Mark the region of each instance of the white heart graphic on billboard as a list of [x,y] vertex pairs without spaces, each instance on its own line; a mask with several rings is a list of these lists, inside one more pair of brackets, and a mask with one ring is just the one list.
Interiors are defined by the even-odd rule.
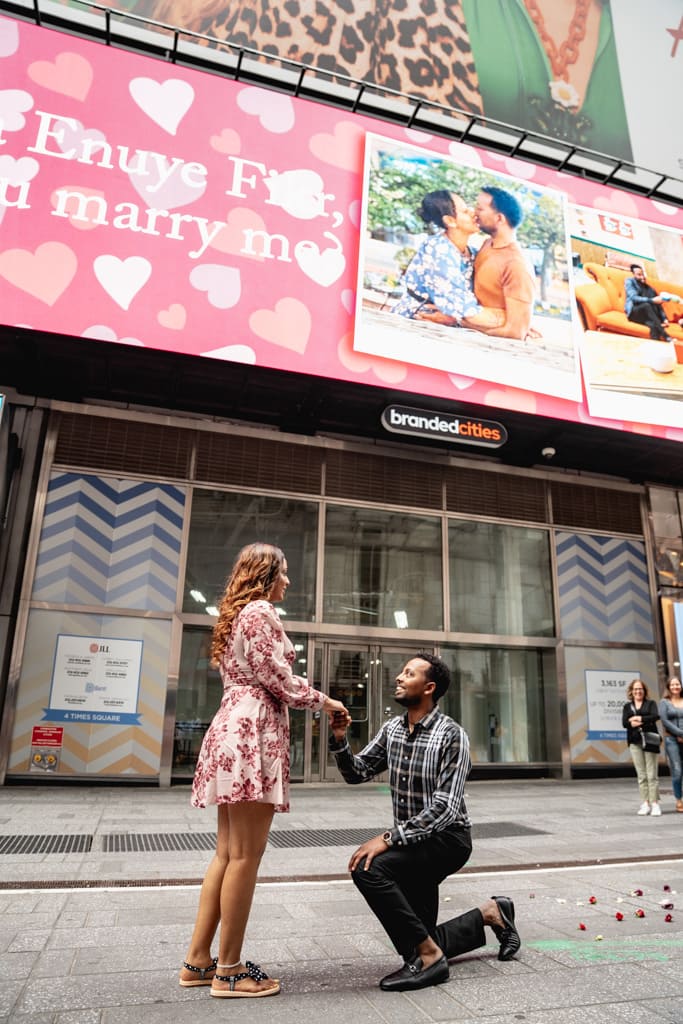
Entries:
[[214,307],[220,309],[227,309],[236,305],[239,301],[241,294],[241,277],[238,269],[218,264],[203,264],[194,268],[190,275],[190,282],[193,288],[199,291],[206,292],[209,303]]
[[[294,251],[295,258],[300,268],[310,279],[324,287],[328,287],[337,281],[344,271],[346,263],[344,255],[340,245],[336,248],[328,248],[321,252],[317,244],[312,241],[304,240],[297,244]],[[335,237],[326,232],[323,236],[333,238]]]
[[135,102],[146,115],[171,135],[175,135],[179,124],[192,105],[194,98],[194,88],[184,80],[170,79],[160,83],[153,79],[142,77],[131,80],[129,90]]
[[17,131],[22,129],[27,121],[22,114],[33,107],[33,98],[29,93],[23,90],[9,89],[11,90],[0,90],[0,120],[4,131]]
[[231,345],[200,353],[201,356],[229,361],[232,361],[254,365],[256,362],[256,354],[253,349],[245,345]]
[[103,325],[92,325],[83,332],[81,336],[89,339],[93,339],[139,347],[144,347],[144,343],[141,341],[132,337],[119,338],[113,329]]
[[19,44],[19,36],[17,23],[5,18],[0,18],[0,57],[4,58],[12,55],[18,50]]
[[30,157],[21,157],[16,159],[8,154],[0,156],[0,179],[5,179],[10,186],[18,187],[29,182],[39,172],[39,165],[37,161]]
[[258,116],[262,127],[269,132],[280,134],[290,131],[295,122],[294,105],[289,97],[256,87],[248,87],[241,90],[237,97],[237,104],[246,114]]
[[80,154],[82,145],[86,143],[91,143],[87,148],[91,160],[95,162],[98,155],[107,144],[105,135],[97,129],[85,129],[81,122],[75,119],[60,120],[55,123],[55,142],[61,152],[66,153],[76,150],[76,157]]
[[102,287],[120,307],[127,311],[132,300],[146,283],[151,275],[152,267],[149,261],[142,257],[130,257],[124,260],[112,255],[103,255],[96,258],[93,265],[95,274]]
[[292,216],[301,219],[313,219],[324,214],[325,197],[324,192],[324,181],[317,172],[306,169],[298,169],[279,173],[271,171],[269,177],[264,182],[269,192],[269,204],[279,206]]

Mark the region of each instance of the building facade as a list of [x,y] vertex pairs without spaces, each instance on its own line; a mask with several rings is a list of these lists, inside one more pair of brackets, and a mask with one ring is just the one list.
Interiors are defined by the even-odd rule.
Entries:
[[[220,679],[207,658],[216,605],[236,552],[258,537],[286,550],[292,583],[281,612],[297,653],[296,671],[349,706],[358,749],[392,712],[393,681],[402,663],[418,649],[436,651],[449,663],[455,680],[444,706],[470,734],[475,774],[482,776],[606,773],[624,770],[629,758],[619,720],[627,681],[641,675],[656,693],[679,668],[683,638],[683,392],[678,369],[653,370],[644,342],[636,377],[601,377],[602,360],[625,336],[585,319],[612,285],[591,268],[603,264],[619,275],[635,252],[652,277],[676,281],[683,227],[682,212],[579,180],[535,178],[512,160],[534,235],[524,236],[539,291],[534,313],[541,340],[466,338],[454,357],[450,336],[385,319],[392,273],[385,261],[419,242],[410,220],[373,224],[373,200],[396,174],[451,173],[474,190],[494,176],[497,159],[471,146],[393,126],[290,98],[187,71],[174,72],[175,103],[206,93],[204,112],[227,95],[246,118],[260,118],[263,139],[225,128],[205,150],[220,154],[221,194],[235,203],[223,220],[170,212],[209,194],[214,165],[195,160],[151,88],[137,104],[173,139],[158,163],[151,192],[163,192],[167,210],[115,200],[96,184],[107,174],[145,198],[130,154],[113,155],[119,117],[90,122],[78,114],[101,46],[17,20],[17,55],[27,48],[18,93],[32,81],[60,96],[32,95],[13,121],[28,143],[13,150],[14,173],[2,175],[4,228],[17,245],[0,253],[1,316],[0,563],[1,778],[7,783],[44,780],[127,781],[163,785],[190,780],[202,735],[220,699]],[[326,718],[292,711],[292,776],[302,783],[337,779],[326,753]],[[281,122],[289,114],[305,126],[305,148],[331,169],[332,187],[288,150]],[[151,82],[163,63],[107,50],[101,59],[133,82]],[[31,69],[50,53],[57,64],[70,39],[69,90]],[[361,136],[377,131],[388,138],[368,144],[361,218]],[[308,236],[298,240],[269,217],[286,215]],[[271,186],[263,205],[246,207],[262,176]],[[192,320],[197,294],[216,320]],[[387,428],[397,407],[407,410],[400,433]],[[32,265],[19,246],[26,225]],[[240,221],[241,250],[227,230]],[[555,198],[563,181],[574,205]],[[547,226],[560,210],[556,237]]]

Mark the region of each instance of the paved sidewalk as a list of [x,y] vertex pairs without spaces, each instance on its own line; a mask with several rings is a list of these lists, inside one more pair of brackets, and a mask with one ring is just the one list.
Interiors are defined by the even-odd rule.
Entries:
[[[515,901],[523,947],[516,961],[499,963],[494,937],[486,948],[452,963],[450,983],[410,995],[381,993],[376,981],[398,963],[385,935],[350,882],[344,868],[355,844],[344,843],[346,829],[384,830],[391,818],[387,787],[293,787],[291,815],[277,815],[272,840],[265,855],[244,951],[283,982],[283,994],[272,999],[229,1002],[211,999],[206,989],[180,989],[176,975],[193,921],[198,888],[183,882],[199,880],[211,853],[205,850],[104,852],[112,837],[208,836],[213,831],[214,813],[191,810],[188,788],[6,787],[0,790],[0,851],[11,837],[89,836],[90,852],[0,854],[0,1024],[192,1024],[230,1019],[278,1024],[428,1024],[434,1022],[505,1024],[682,1024],[683,1020],[683,815],[674,814],[672,796],[664,794],[662,818],[637,818],[638,794],[634,779],[587,782],[476,782],[468,785],[468,805],[475,824],[475,854],[466,869],[442,885],[442,919],[479,903],[493,892],[509,894]],[[282,847],[274,843],[300,832],[301,841],[334,841],[339,845]],[[675,903],[669,912],[659,904],[665,898]]]
[[[94,881],[197,881],[203,876],[215,826],[215,809],[198,810],[190,807],[190,787],[178,786],[168,790],[133,787],[48,786],[0,788],[0,836],[32,835],[85,836],[92,839],[89,853],[0,854],[0,878],[6,883]],[[674,802],[664,780],[661,819],[636,817],[639,797],[635,779],[591,781],[469,782],[466,793],[468,809],[473,822],[474,854],[465,871],[576,864],[679,856],[683,848],[683,815],[674,813]],[[384,831],[391,823],[391,806],[388,787],[377,783],[353,787],[342,785],[292,786],[290,814],[276,814],[271,837],[260,871],[261,880],[307,880],[345,878],[349,853],[358,845],[358,839],[343,841],[345,830]],[[149,852],[102,852],[106,838],[132,836],[205,838],[206,848]],[[338,831],[341,839],[331,845],[302,845],[315,839],[310,833],[319,831],[328,842]],[[301,845],[283,847],[276,844],[280,835],[291,841],[293,831],[301,836]]]

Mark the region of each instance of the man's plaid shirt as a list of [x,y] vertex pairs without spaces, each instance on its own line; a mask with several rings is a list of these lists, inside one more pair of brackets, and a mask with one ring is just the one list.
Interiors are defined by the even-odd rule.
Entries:
[[398,845],[422,841],[432,833],[454,825],[466,828],[471,826],[464,800],[464,787],[471,768],[468,737],[462,727],[436,707],[420,720],[409,733],[407,713],[387,721],[374,739],[357,755],[353,754],[346,738],[339,743],[330,736],[330,750],[334,753],[340,772],[347,783],[356,784],[370,780],[388,768],[394,815],[393,842]]

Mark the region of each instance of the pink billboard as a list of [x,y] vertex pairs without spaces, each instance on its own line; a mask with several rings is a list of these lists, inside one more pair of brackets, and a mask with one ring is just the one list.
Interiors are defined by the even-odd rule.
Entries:
[[[676,379],[683,366],[648,373],[667,373],[674,400],[609,405],[587,398],[581,346],[584,327],[571,294],[571,209],[575,206],[658,225],[680,242],[683,214],[678,209],[427,134],[381,124],[381,144],[368,140],[379,128],[371,119],[172,65],[0,17],[0,319],[6,324],[81,337],[85,346],[103,340],[400,389],[494,408],[515,410],[683,440],[683,420]],[[366,155],[392,145],[405,157],[443,162],[443,170],[473,168],[479,173],[466,200],[472,205],[482,177],[499,184],[512,181],[528,203],[550,203],[561,223],[561,236],[552,248],[557,311],[544,309],[539,281],[535,319],[517,354],[510,338],[505,339],[510,373],[501,374],[494,341],[492,358],[418,358],[409,345],[387,342],[382,318],[382,344],[364,326],[371,248]],[[549,379],[538,345],[557,348],[560,372]],[[528,238],[523,246],[533,266],[537,254]],[[421,245],[416,226],[412,249]],[[513,372],[519,357],[524,372]]]

